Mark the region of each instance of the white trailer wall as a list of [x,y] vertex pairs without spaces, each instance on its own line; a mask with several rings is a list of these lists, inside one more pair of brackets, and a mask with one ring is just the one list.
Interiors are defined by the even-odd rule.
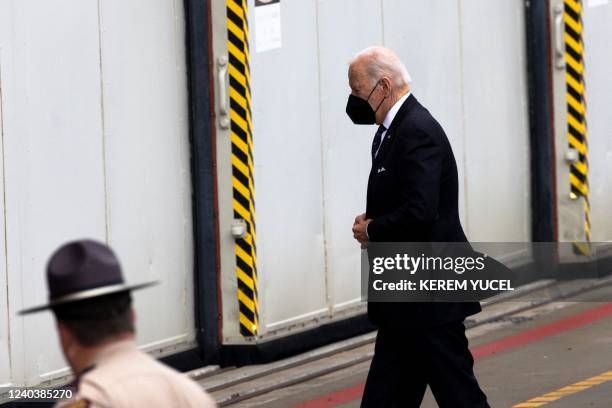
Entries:
[[316,1],[289,2],[283,10],[284,40],[288,46],[270,52],[258,54],[252,60],[254,134],[255,177],[257,201],[258,250],[261,311],[269,328],[327,312],[326,302],[323,209],[321,132],[317,33],[316,18]]
[[385,39],[387,44],[398,51],[413,76],[414,93],[442,124],[453,147],[459,170],[461,214],[464,228],[469,239],[473,241],[510,241],[525,242],[530,240],[529,195],[530,183],[524,11],[524,2],[519,0],[462,0],[458,1],[438,0],[423,2],[395,0],[385,0]]
[[[350,230],[354,217],[365,210],[365,194],[370,162],[369,150],[375,128],[354,126],[344,113],[349,90],[347,82],[348,63],[355,53],[369,45],[383,44],[395,49],[406,64],[413,77],[413,93],[441,122],[451,141],[459,167],[461,216],[468,236],[472,241],[530,241],[528,128],[523,0],[453,0],[410,1],[404,0],[327,0],[309,1],[281,0],[282,47],[272,50],[256,53],[254,3],[249,2],[251,34],[251,68],[254,126],[253,130],[260,286],[260,334],[270,335],[277,329],[314,318],[320,321],[351,310],[359,303],[359,251]],[[227,338],[231,338],[236,331],[230,322],[223,327]],[[234,269],[225,266],[223,273],[235,280]],[[237,306],[236,299],[224,303],[224,308]],[[234,297],[235,289],[223,291]],[[224,317],[233,315],[224,309]]]
[[158,279],[162,285],[135,295],[140,345],[148,349],[183,348],[192,346],[194,339],[192,264],[191,195],[189,170],[183,3],[179,0],[99,1],[92,0],[52,1],[1,1],[0,6],[0,67],[4,186],[2,238],[6,238],[0,270],[0,286],[9,299],[0,296],[0,384],[30,385],[56,381],[67,374],[50,313],[18,318],[17,310],[46,301],[44,269],[47,258],[56,247],[67,240],[85,237],[108,241],[119,253],[128,282]]
[[583,17],[585,52],[585,77],[587,101],[587,117],[589,153],[589,173],[592,241],[612,241],[612,177],[612,118],[611,112],[612,100],[612,84],[611,77],[612,55],[610,51],[609,40],[612,36],[612,3],[605,3],[596,7],[588,7],[588,0],[585,4]]
[[[373,44],[382,43],[382,10],[380,2],[367,0],[319,1],[318,6],[320,98],[321,111],[321,147],[324,154],[324,192],[327,278],[329,306],[333,313],[349,308],[359,302],[360,284],[359,272],[360,268],[359,251],[352,237],[350,229],[355,216],[365,211],[366,190],[369,171],[372,126],[355,126],[343,113],[350,90],[347,84],[347,72],[349,62],[357,51]],[[339,16],[343,16],[342,29],[338,29]]]
[[[588,151],[588,173],[591,228],[591,241],[596,242],[612,241],[612,217],[610,210],[612,203],[612,181],[610,177],[612,169],[612,118],[610,114],[610,107],[612,103],[612,85],[610,81],[610,66],[612,59],[608,44],[612,29],[609,23],[612,16],[612,4],[605,2],[582,1],[582,12],[584,73]],[[566,68],[562,51],[560,64],[555,64],[553,71],[553,87],[555,114],[555,131],[557,195],[559,241],[584,241],[584,198],[573,199],[570,195],[569,164],[566,157],[568,150],[568,121]],[[559,10],[563,11],[563,0],[551,1],[550,15],[553,21]],[[562,37],[564,27],[553,25],[551,35],[553,39]],[[568,261],[581,260],[572,252],[562,257]],[[553,50],[553,58],[559,63],[558,50]]]

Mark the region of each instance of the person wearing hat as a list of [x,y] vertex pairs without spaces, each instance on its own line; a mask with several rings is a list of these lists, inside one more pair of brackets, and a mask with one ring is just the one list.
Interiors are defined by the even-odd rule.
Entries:
[[135,341],[134,314],[131,298],[131,291],[152,286],[157,282],[128,285],[124,282],[119,262],[113,251],[107,245],[91,240],[81,240],[62,245],[51,257],[47,266],[49,300],[48,304],[20,311],[21,315],[52,309],[55,316],[63,353],[75,376],[76,395],[71,400],[59,402],[56,406],[61,408],[76,407],[196,407],[201,408],[216,407],[215,402],[198,384],[182,374],[164,365],[138,349]]

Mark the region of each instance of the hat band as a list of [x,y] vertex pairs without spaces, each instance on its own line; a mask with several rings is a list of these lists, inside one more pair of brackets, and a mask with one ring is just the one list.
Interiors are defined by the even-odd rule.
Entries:
[[129,291],[129,286],[124,283],[95,288],[74,293],[62,296],[56,298],[50,299],[50,306],[57,304],[71,301],[75,301],[85,299],[96,297],[109,293],[117,292],[123,288]]

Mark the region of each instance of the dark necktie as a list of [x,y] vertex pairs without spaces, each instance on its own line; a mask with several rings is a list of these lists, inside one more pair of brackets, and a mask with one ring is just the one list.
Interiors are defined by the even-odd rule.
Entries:
[[371,151],[372,156],[372,160],[374,160],[377,152],[381,144],[382,140],[382,136],[386,128],[381,124],[378,129],[374,137],[374,138],[372,146],[372,153]]

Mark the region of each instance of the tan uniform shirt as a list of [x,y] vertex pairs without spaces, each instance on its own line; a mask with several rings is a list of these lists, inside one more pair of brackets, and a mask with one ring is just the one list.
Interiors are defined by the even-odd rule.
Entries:
[[84,373],[79,380],[77,393],[74,399],[56,404],[58,408],[79,407],[110,408],[138,408],[142,407],[211,408],[216,407],[216,403],[198,384],[182,374],[162,364],[147,354],[139,350],[131,339],[114,343],[103,349],[96,358],[94,368]]

